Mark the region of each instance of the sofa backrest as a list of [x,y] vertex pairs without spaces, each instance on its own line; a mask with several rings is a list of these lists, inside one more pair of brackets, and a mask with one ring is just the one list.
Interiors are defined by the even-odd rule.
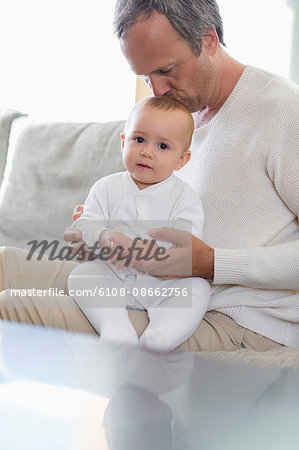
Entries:
[[8,151],[11,161],[11,169],[6,171],[0,192],[0,244],[16,246],[29,249],[27,243],[32,240],[56,240],[63,241],[63,232],[72,222],[72,214],[75,206],[84,202],[90,188],[95,181],[104,176],[124,169],[121,158],[120,145],[120,134],[123,129],[124,121],[106,123],[40,123],[28,122],[16,140],[11,136],[12,147]]
[[14,119],[23,115],[22,113],[11,109],[0,111],[0,187],[1,184],[5,168],[8,149],[9,138],[10,134],[11,126]]

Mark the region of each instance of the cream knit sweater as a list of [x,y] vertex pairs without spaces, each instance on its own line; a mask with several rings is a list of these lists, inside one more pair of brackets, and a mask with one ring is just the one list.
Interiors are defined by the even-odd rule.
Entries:
[[192,160],[176,174],[195,188],[202,198],[205,214],[204,241],[215,248],[215,272],[210,309],[219,311],[231,317],[239,324],[285,345],[299,347],[299,291],[299,245],[299,90],[297,86],[284,79],[252,67],[246,67],[234,90],[216,116],[206,125],[195,131],[192,147]]

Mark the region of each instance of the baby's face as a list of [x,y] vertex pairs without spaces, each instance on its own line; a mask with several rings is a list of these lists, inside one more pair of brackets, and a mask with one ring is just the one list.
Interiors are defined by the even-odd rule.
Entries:
[[190,136],[190,124],[188,120],[188,116],[182,110],[176,110],[166,111],[162,109],[151,108],[145,105],[134,111],[126,128],[125,133],[122,137],[122,147],[123,161],[126,168],[139,188],[143,189],[151,185],[162,181],[171,175],[174,170],[179,170],[190,158],[190,152],[187,148],[188,144],[188,140],[187,136]]

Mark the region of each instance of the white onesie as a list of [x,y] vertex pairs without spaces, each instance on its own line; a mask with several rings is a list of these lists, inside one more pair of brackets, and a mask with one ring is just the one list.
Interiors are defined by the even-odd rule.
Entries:
[[[101,338],[107,341],[130,344],[138,344],[138,338],[128,316],[127,309],[146,309],[150,322],[139,341],[142,346],[159,351],[171,351],[187,339],[194,332],[207,309],[210,298],[210,285],[206,280],[199,278],[160,279],[143,273],[133,268],[116,270],[115,265],[98,259],[80,264],[71,273],[68,282],[69,292],[95,329],[101,334]],[[120,231],[133,240],[137,237],[144,239],[152,239],[148,234],[148,229],[166,226],[187,231],[200,238],[202,237],[203,217],[202,203],[195,191],[186,183],[179,179],[173,174],[161,182],[140,191],[128,172],[120,172],[103,178],[94,184],[86,200],[82,216],[74,222],[73,229],[81,231],[84,242],[91,248],[97,242],[102,231],[108,228]],[[157,245],[169,248],[172,244],[157,241]],[[192,256],[190,249],[190,257],[186,264],[191,270]]]

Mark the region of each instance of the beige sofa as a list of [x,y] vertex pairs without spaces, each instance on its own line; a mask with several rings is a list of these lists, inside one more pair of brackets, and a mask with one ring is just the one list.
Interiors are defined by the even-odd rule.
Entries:
[[62,240],[63,232],[70,223],[74,206],[83,202],[92,184],[98,179],[104,176],[124,169],[121,158],[120,147],[120,134],[123,129],[124,122],[98,123],[40,123],[32,121],[31,118],[15,111],[10,110],[2,113],[0,119],[0,245],[10,245],[24,248],[28,248],[27,243],[32,240]]

